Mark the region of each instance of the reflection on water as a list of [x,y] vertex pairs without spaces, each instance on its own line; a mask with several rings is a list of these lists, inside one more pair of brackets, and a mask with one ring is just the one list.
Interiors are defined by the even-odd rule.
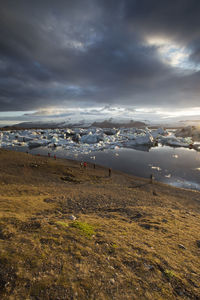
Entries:
[[128,148],[130,149],[134,149],[140,151],[149,152],[151,148],[151,146],[149,145],[138,145],[136,146]]
[[[42,147],[29,150],[30,153],[35,154],[47,155],[50,151],[52,157],[55,153],[57,157],[73,159],[81,161],[85,161],[98,164],[138,176],[149,178],[152,173],[156,180],[175,186],[200,190],[200,152],[184,148],[174,148],[166,146],[162,147],[157,147],[151,148],[143,146],[136,149],[121,148],[113,150],[107,150],[85,154],[77,154],[75,155],[61,148],[50,149],[46,147]],[[18,146],[18,151],[26,151],[27,149]]]

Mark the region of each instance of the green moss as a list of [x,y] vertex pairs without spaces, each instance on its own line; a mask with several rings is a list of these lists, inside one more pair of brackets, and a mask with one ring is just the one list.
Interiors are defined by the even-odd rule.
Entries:
[[74,222],[70,224],[71,227],[79,229],[85,236],[90,237],[93,235],[94,235],[95,231],[94,232],[94,227],[86,223],[78,221],[74,221]]
[[69,227],[69,224],[64,222],[58,221],[54,223],[56,223],[56,224],[61,226],[64,227]]
[[168,279],[172,279],[172,278],[176,277],[175,273],[171,270],[166,269],[164,272],[164,273]]
[[113,248],[118,248],[118,245],[114,243],[112,245]]

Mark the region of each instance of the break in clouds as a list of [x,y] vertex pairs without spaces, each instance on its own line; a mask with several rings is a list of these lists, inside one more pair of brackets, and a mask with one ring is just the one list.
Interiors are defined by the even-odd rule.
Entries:
[[200,0],[110,0],[105,1],[101,0],[45,1],[25,1],[0,0],[0,111],[28,111],[44,109],[50,107],[93,107],[109,105],[122,105],[134,107],[154,107],[183,108],[199,106],[200,78]]

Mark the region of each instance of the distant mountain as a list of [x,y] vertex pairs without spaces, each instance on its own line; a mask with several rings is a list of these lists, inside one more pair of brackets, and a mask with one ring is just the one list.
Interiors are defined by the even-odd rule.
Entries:
[[42,122],[23,122],[21,123],[15,124],[11,126],[6,126],[3,128],[9,128],[7,129],[11,128],[16,129],[20,128],[25,129],[36,128],[40,129],[38,128],[57,128],[58,126],[58,124],[54,122],[46,122],[48,123]]
[[128,122],[116,122],[113,120],[106,120],[101,122],[87,123],[83,120],[76,123],[70,123],[65,121],[59,122],[24,122],[12,125],[13,126],[7,126],[3,127],[3,130],[27,129],[45,129],[52,128],[50,129],[61,128],[66,128],[81,127],[86,128],[90,127],[111,128],[118,128],[122,127],[129,128],[133,127],[142,128],[146,127],[147,125],[146,123],[138,121],[134,121],[132,120]]
[[81,121],[76,123],[62,122],[24,122],[12,125],[13,126],[7,126],[3,127],[4,130],[8,130],[23,129],[48,129],[63,128],[82,127],[89,127],[90,124],[83,122],[85,121]]
[[106,120],[102,122],[96,122],[92,123],[92,127],[109,128],[118,128],[122,127],[129,128],[135,127],[139,128],[143,128],[147,126],[147,124],[143,122],[138,121],[134,121],[132,120],[128,122],[118,123],[112,122],[108,120]]

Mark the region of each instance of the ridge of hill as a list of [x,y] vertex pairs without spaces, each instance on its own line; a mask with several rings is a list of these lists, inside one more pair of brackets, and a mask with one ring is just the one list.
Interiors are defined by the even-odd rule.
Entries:
[[129,128],[135,127],[138,128],[144,128],[148,125],[146,123],[139,121],[133,121],[133,120],[126,122],[117,122],[119,123],[112,121],[107,120],[100,122],[96,122],[92,123],[91,127],[108,128],[122,128],[120,127]]
[[155,181],[152,185],[147,179],[139,178],[115,171],[109,177],[108,169],[96,165],[88,164],[86,169],[82,168],[78,162],[32,155],[5,150],[0,150],[0,292],[1,299],[137,299],[200,299],[200,262],[199,258],[200,254],[200,192],[178,189]]

